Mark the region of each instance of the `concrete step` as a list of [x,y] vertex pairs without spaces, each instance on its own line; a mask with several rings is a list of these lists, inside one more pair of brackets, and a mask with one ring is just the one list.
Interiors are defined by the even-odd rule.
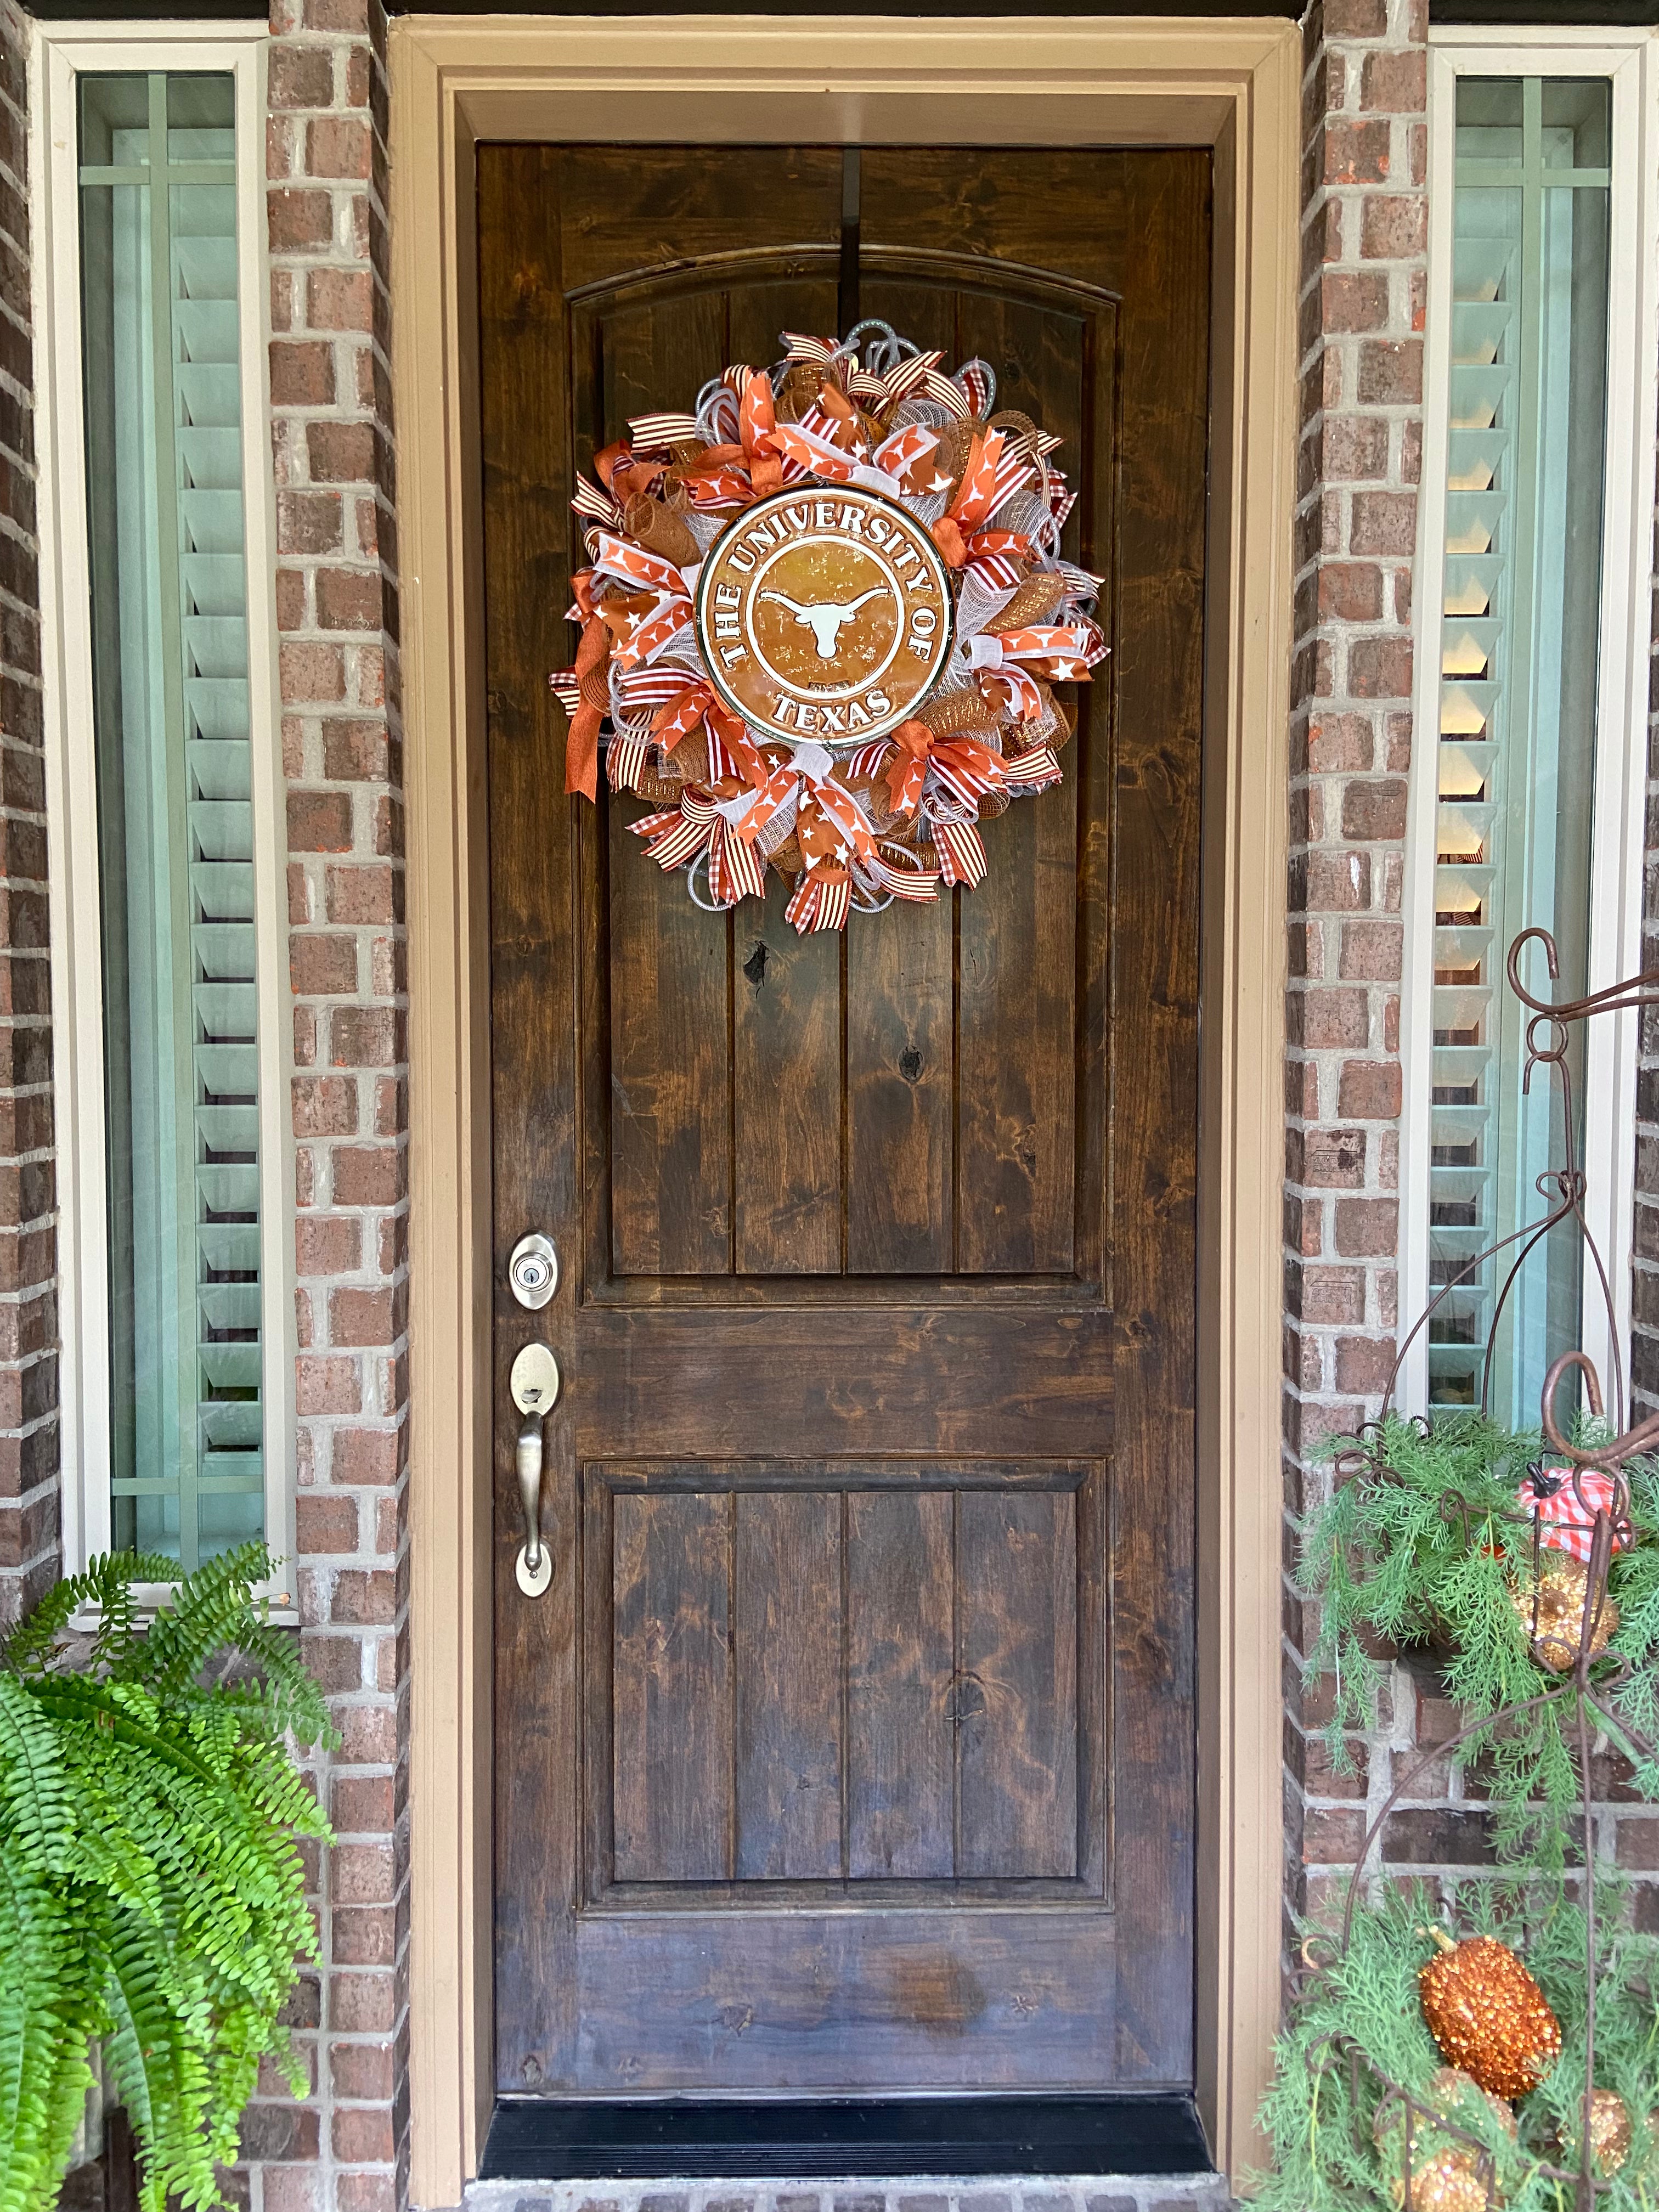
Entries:
[[1225,2179],[1212,2172],[1187,2174],[988,2178],[904,2178],[901,2179],[811,2178],[780,2181],[711,2180],[478,2182],[465,2191],[465,2212],[1233,2212]]

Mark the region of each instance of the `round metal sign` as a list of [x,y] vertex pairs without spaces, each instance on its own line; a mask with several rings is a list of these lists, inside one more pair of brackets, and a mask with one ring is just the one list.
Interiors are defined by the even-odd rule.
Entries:
[[867,489],[811,488],[771,495],[744,510],[709,550],[699,576],[696,613],[702,653],[715,685],[729,706],[763,736],[837,746],[856,745],[888,732],[913,713],[943,673],[951,643],[951,600],[946,567],[927,528],[893,501]]

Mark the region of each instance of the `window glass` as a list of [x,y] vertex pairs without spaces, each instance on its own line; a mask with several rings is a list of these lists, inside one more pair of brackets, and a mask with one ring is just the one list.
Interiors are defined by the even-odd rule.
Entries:
[[258,1105],[251,763],[240,380],[234,81],[229,75],[88,75],[79,81],[82,304],[106,1112],[112,1542],[173,1556],[184,1570],[264,1528]]
[[[1464,1276],[1472,1256],[1548,1210],[1536,1181],[1562,1152],[1559,1097],[1541,1075],[1522,1093],[1523,1018],[1503,978],[1507,945],[1527,926],[1550,929],[1560,951],[1561,976],[1551,988],[1535,958],[1525,979],[1534,989],[1577,996],[1586,985],[1607,388],[1610,88],[1607,80],[1462,79],[1458,87],[1435,883],[1429,1291],[1456,1282],[1430,1322],[1430,1403],[1478,1403],[1483,1351],[1512,1251]],[[1537,1391],[1552,1352],[1579,1342],[1582,1255],[1571,1222],[1530,1257],[1510,1295],[1495,1345],[1490,1402],[1497,1417],[1521,1427],[1536,1421]],[[1582,1043],[1575,1039],[1570,1058],[1582,1145]]]

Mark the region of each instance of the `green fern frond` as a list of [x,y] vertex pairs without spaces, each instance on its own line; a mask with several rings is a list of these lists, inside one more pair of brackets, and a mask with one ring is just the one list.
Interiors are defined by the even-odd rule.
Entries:
[[[251,1594],[273,1565],[263,1545],[249,1545],[215,1560],[179,1585],[175,1599],[147,1628],[135,1618],[133,1587],[171,1573],[167,1562],[130,1557],[100,1559],[53,1589],[0,1648],[0,2212],[49,2212],[85,2096],[89,2041],[102,2036],[109,2076],[130,2112],[138,2141],[144,2212],[201,2212],[218,2202],[217,2168],[234,2163],[240,2118],[265,2056],[290,2065],[290,2045],[279,2020],[301,1960],[318,1954],[295,1836],[330,1837],[321,1808],[288,1755],[288,1737],[333,1741],[322,1694]],[[62,1668],[61,1632],[87,1606],[100,1610],[88,1672]],[[213,1679],[233,1657],[255,1670],[231,1681]]]

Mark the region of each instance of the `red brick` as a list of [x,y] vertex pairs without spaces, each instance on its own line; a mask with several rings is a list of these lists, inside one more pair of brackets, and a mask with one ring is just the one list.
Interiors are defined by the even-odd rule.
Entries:
[[309,473],[313,483],[372,481],[374,472],[374,437],[372,427],[367,423],[311,421],[306,426]]
[[325,902],[328,920],[336,923],[385,924],[401,920],[399,872],[386,866],[366,865],[354,867],[330,867],[326,875]]
[[381,1835],[391,1833],[395,1816],[393,1779],[389,1776],[357,1776],[335,1774],[331,1784],[330,1818],[337,1834]]
[[330,106],[334,100],[333,61],[331,50],[301,46],[277,40],[270,47],[268,101],[271,108],[284,109]]
[[304,21],[306,28],[313,31],[355,33],[361,38],[368,35],[370,20],[369,0],[304,0]]
[[335,1908],[330,1916],[330,1956],[337,1966],[389,1966],[395,1964],[396,1940],[396,1913],[391,1906]]
[[[374,298],[373,273],[366,270],[322,268],[309,272],[307,289],[307,320],[312,329],[368,334],[373,329]],[[358,473],[372,476],[372,467]]]
[[300,490],[284,490],[278,493],[278,554],[306,556],[322,555],[339,550],[343,543],[343,504],[339,494]]
[[1318,602],[1320,620],[1356,623],[1379,621],[1382,611],[1382,576],[1381,569],[1371,563],[1330,562],[1321,565],[1318,579]]
[[1356,491],[1352,502],[1352,549],[1355,553],[1411,556],[1415,549],[1417,501],[1414,492]]
[[1296,1041],[1310,1049],[1365,1044],[1369,1032],[1368,995],[1362,990],[1322,986],[1291,994],[1290,1010]]
[[1392,1255],[1397,1248],[1398,1203],[1395,1199],[1349,1199],[1338,1200],[1335,1206],[1335,1247],[1338,1255],[1344,1258],[1382,1257]]
[[397,1713],[386,1706],[348,1705],[337,1709],[332,1716],[342,1736],[341,1747],[335,1756],[340,1765],[391,1765],[398,1753]]
[[335,1578],[331,1605],[331,1619],[338,1626],[386,1626],[392,1620],[396,1599],[395,1575],[383,1571],[342,1570]]
[[1348,1060],[1343,1064],[1339,1082],[1338,1109],[1342,1115],[1359,1119],[1395,1119],[1401,1114],[1402,1100],[1401,1069],[1398,1061]]
[[392,1289],[369,1290],[343,1286],[329,1293],[330,1340],[336,1346],[383,1346],[393,1342],[399,1333],[398,1298]]
[[368,2170],[339,2171],[336,2185],[336,2212],[399,2212],[400,2199],[396,2175]]
[[301,1493],[296,1502],[297,1547],[301,1553],[354,1554],[359,1547],[358,1507],[354,1498],[325,1493]]
[[380,1486],[395,1483],[405,1465],[406,1430],[400,1427],[337,1431],[333,1446],[333,1479],[339,1483]]
[[262,2178],[264,2212],[320,2212],[322,2184],[319,2173],[316,2168],[302,2166],[288,2166],[268,2168]]
[[1346,1336],[1336,1340],[1336,1389],[1348,1395],[1379,1396],[1388,1389],[1395,1365],[1396,1348],[1393,1339]]
[[297,1138],[354,1134],[358,1130],[356,1085],[343,1078],[295,1078],[292,1086],[294,1129]]
[[[1348,648],[1348,684],[1353,696],[1365,698],[1409,698],[1412,693],[1413,654],[1410,637],[1373,637],[1362,635],[1352,641]],[[1401,831],[1371,833],[1396,836],[1403,833],[1403,819]]]
[[296,1267],[303,1276],[337,1274],[355,1270],[361,1265],[361,1224],[356,1217],[347,1215],[315,1214],[304,1216],[295,1222]]
[[1377,51],[1366,54],[1362,70],[1360,105],[1363,111],[1406,114],[1422,113],[1426,105],[1426,52],[1420,48],[1400,52]]
[[391,745],[384,722],[376,720],[331,720],[325,726],[325,775],[331,781],[386,781],[392,771]]
[[331,115],[314,118],[307,128],[307,170],[311,176],[367,180],[370,173],[371,139],[368,124],[358,118]]
[[327,191],[283,187],[267,191],[269,244],[272,254],[324,250],[332,240],[332,203]]
[[356,991],[358,980],[356,939],[347,935],[307,933],[290,938],[290,971],[293,991],[302,995],[347,994]]
[[1389,174],[1390,126],[1386,121],[1328,122],[1324,133],[1324,182],[1335,185],[1387,182]]
[[343,2033],[387,2033],[394,2025],[396,2001],[395,1983],[391,1972],[341,1973],[331,1977],[331,2025]]
[[1322,328],[1328,334],[1376,331],[1385,328],[1389,319],[1389,279],[1386,273],[1342,271],[1326,274],[1322,282]]
[[288,843],[290,852],[349,852],[352,842],[352,805],[349,793],[302,790],[289,792],[287,801]]
[[356,1206],[392,1206],[399,1203],[406,1192],[406,1154],[397,1146],[337,1149],[332,1158],[332,1190],[337,1204]]
[[335,1847],[331,1855],[333,1898],[337,1903],[353,1905],[378,1905],[392,1903],[397,1885],[393,1846],[389,1840],[368,1843],[343,1843]]
[[342,649],[335,645],[285,642],[279,648],[281,694],[285,704],[335,702],[344,697],[344,665]]
[[1300,1156],[1287,1164],[1287,1180],[1316,1188],[1362,1188],[1365,1177],[1366,1143],[1363,1131],[1348,1129],[1316,1129],[1300,1133],[1291,1133],[1293,1146]]
[[361,1386],[356,1361],[346,1357],[331,1358],[316,1353],[302,1354],[296,1362],[296,1404],[301,1415],[355,1413],[361,1410]]
[[1391,920],[1345,923],[1342,927],[1340,973],[1344,981],[1398,981],[1401,976],[1403,945],[1402,924]]
[[329,2045],[329,2075],[334,2097],[344,2100],[390,2102],[395,2092],[394,2045],[385,2042],[334,2041]]
[[1427,201],[1424,194],[1366,194],[1362,206],[1361,253],[1364,258],[1392,260],[1413,258],[1425,253],[1427,236]]
[[1422,402],[1423,341],[1419,337],[1400,340],[1367,340],[1361,345],[1358,386],[1358,398],[1366,404],[1389,405],[1417,405]]
[[1365,1304],[1365,1275],[1362,1269],[1306,1265],[1299,1269],[1297,1296],[1300,1317],[1309,1324],[1316,1326],[1352,1325],[1364,1321]]
[[1387,34],[1387,0],[1326,0],[1322,12],[1324,37],[1334,40],[1378,39]]
[[1370,904],[1371,873],[1370,854],[1325,849],[1306,854],[1303,911],[1312,913],[1362,910]]
[[337,1066],[385,1067],[397,1065],[404,1058],[400,1018],[389,1008],[340,1006],[334,1010],[330,1024],[331,1064]]
[[318,627],[326,630],[373,630],[380,627],[383,617],[383,588],[380,572],[330,568],[317,570],[315,580]]

